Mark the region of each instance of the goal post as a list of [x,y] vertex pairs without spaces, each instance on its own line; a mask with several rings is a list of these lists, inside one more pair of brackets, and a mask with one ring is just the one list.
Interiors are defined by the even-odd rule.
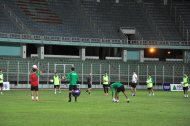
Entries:
[[74,64],[54,64],[54,73],[57,72],[59,74],[64,74],[68,71],[69,71],[71,67],[74,67]]

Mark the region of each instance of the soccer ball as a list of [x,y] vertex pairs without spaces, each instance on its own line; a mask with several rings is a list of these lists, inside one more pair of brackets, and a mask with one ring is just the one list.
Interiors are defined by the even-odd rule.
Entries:
[[73,96],[78,96],[76,97],[80,96],[80,90],[78,88],[77,90],[73,90],[72,93]]
[[53,83],[53,79],[50,79],[50,82]]
[[37,69],[37,65],[33,65],[32,68]]

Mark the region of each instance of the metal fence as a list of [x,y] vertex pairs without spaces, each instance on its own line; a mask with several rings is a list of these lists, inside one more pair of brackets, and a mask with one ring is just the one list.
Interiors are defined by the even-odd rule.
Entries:
[[[86,85],[87,81],[87,77],[89,76],[89,73],[92,73],[92,77],[93,85],[101,85],[102,77],[105,72],[107,72],[110,77],[110,83],[116,82],[117,81],[121,82],[126,85],[129,86],[132,78],[132,74],[135,70],[138,76],[138,85],[146,85],[146,79],[148,74],[151,74],[154,79],[154,85],[161,85],[164,83],[179,83],[182,81],[182,77],[185,72],[188,75],[190,75],[189,67],[187,64],[179,63],[162,63],[156,64],[156,62],[148,63],[138,63],[140,62],[132,63],[122,63],[120,64],[112,62],[94,63],[83,62],[63,63],[65,62],[60,63],[46,62],[42,61],[44,62],[36,62],[36,65],[41,69],[43,73],[40,77],[39,82],[40,84],[45,85],[42,87],[51,87],[52,85],[49,80],[53,78],[54,71],[55,72],[57,72],[61,77],[68,74],[70,71],[71,66],[75,66],[75,70],[79,75],[79,79],[78,83],[82,85]],[[15,62],[13,61],[1,61],[0,63],[0,67],[3,71],[4,77],[4,81],[6,81],[11,82],[9,83],[17,86],[15,87],[19,87],[23,88],[28,86],[25,85],[29,85],[29,77],[31,69],[31,66],[35,63],[30,61],[26,62],[20,61]],[[69,82],[66,80],[62,80],[62,83],[66,84]]]

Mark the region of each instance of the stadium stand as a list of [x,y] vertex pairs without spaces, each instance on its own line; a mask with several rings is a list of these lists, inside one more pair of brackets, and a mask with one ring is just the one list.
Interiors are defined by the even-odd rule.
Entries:
[[[172,49],[178,46],[184,47],[189,45],[189,41],[181,42],[187,36],[184,32],[190,28],[189,8],[190,4],[187,0],[180,2],[173,0],[172,5],[164,6],[161,0],[154,1],[150,0],[119,0],[119,4],[112,0],[101,0],[101,2],[97,2],[96,0],[2,0],[0,3],[2,7],[0,10],[0,34],[3,38],[23,40],[28,39],[32,43],[33,40],[50,41],[52,45],[55,40],[58,43],[63,41],[72,42],[81,42],[104,43],[120,43],[128,45],[134,45],[141,46],[146,40],[146,46],[152,45],[173,46]],[[144,84],[146,80],[147,74],[152,74],[155,79],[156,83],[161,84],[164,82],[171,82],[180,83],[183,73],[190,75],[189,68],[189,64],[186,64],[181,61],[158,61],[147,61],[143,62],[135,61],[130,61],[124,62],[120,60],[111,60],[87,59],[83,62],[79,57],[61,58],[49,57],[44,59],[32,58],[21,59],[20,57],[14,57],[0,56],[0,64],[5,74],[5,78],[11,82],[21,83],[28,83],[28,77],[32,64],[37,64],[44,73],[40,79],[41,83],[48,83],[50,76],[55,72],[55,64],[74,64],[80,77],[80,81],[85,81],[86,76],[91,72],[93,73],[93,81],[97,83],[101,83],[101,77],[104,72],[109,72],[112,81],[130,82],[132,71],[138,72],[140,84]],[[139,37],[133,35],[132,39],[128,36],[131,41],[122,41],[125,37],[121,36],[120,29],[122,27],[131,27],[135,29],[140,33],[142,41],[132,41],[133,39],[137,39]],[[19,19],[19,23],[26,28],[26,33],[13,19],[15,18]],[[6,12],[6,9],[10,9],[11,12],[14,13],[14,17]],[[63,73],[62,67],[56,71],[59,73]],[[3,44],[10,46],[12,43],[5,44],[3,40]],[[104,48],[99,46],[93,49],[95,50],[98,48]],[[66,68],[66,73],[69,69],[70,66]],[[27,43],[22,42],[28,47]],[[171,43],[167,41],[171,39]],[[132,50],[136,50],[135,46]],[[7,33],[14,33],[12,34],[5,34]],[[175,15],[173,18],[172,14]]]
[[19,31],[19,29],[11,19],[8,15],[6,15],[3,9],[3,6],[1,6],[0,9],[0,30],[1,32],[10,33],[22,33],[20,29]]
[[146,3],[146,0],[145,0],[144,4],[153,22],[155,22],[155,23],[157,27],[161,32],[163,36],[164,40],[182,40],[182,39],[179,32],[176,28],[175,24],[174,23],[167,12],[168,10],[164,7],[163,3],[162,3],[158,1],[150,1],[148,0]]
[[[33,0],[8,0],[3,3],[10,7],[15,14],[23,21],[25,25],[29,30],[31,34],[44,35],[72,37],[101,38],[110,38],[117,39],[122,38],[119,32],[120,27],[132,27],[136,28],[144,40],[181,40],[182,37],[179,31],[167,12],[167,8],[162,5],[161,1],[156,1],[144,0],[141,4],[133,0],[120,0],[118,4],[113,0],[104,0],[100,2],[96,2],[95,0],[56,0],[56,2],[52,0],[39,0],[41,1]],[[187,14],[188,9],[183,13]],[[13,28],[12,32],[16,31]],[[129,39],[136,39],[133,37]]]
[[170,6],[169,11],[170,9],[170,14],[177,27],[177,28],[180,32],[184,40],[187,40],[188,36],[188,33],[186,32],[189,32],[190,26],[190,18],[189,14],[190,16],[190,11],[189,7],[190,5],[190,1],[186,0],[182,1],[174,0],[172,1],[174,2],[169,5]]

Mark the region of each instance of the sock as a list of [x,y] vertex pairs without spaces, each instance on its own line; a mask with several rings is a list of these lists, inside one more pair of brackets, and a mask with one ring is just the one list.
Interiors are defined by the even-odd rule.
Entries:
[[106,91],[108,95],[108,88],[106,88]]
[[32,100],[34,100],[34,96],[32,96]]
[[36,100],[38,100],[38,96],[36,96]]
[[69,101],[71,101],[71,93],[69,93]]
[[104,93],[106,93],[106,90],[104,86]]
[[75,96],[75,102],[77,102],[77,96]]

